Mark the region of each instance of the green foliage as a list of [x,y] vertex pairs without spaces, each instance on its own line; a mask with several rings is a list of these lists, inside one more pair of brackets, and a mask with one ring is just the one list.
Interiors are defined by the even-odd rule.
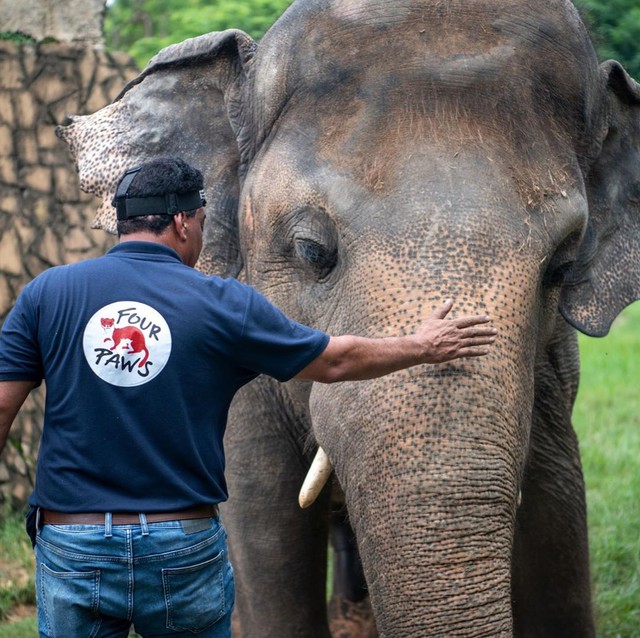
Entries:
[[132,55],[140,67],[145,66],[149,59],[162,48],[170,44],[213,31],[220,31],[231,28],[239,28],[258,40],[290,4],[291,0],[190,0],[115,0],[107,9],[105,21],[105,39],[109,49],[127,51]]
[[640,80],[640,6],[637,0],[574,0],[576,5],[581,9],[586,22],[593,36],[600,60],[617,59],[633,77]]
[[[115,51],[128,51],[135,59],[140,67],[144,67],[150,58],[162,48],[170,44],[213,31],[220,31],[230,28],[242,29],[258,40],[293,1],[291,0],[115,0],[107,8],[105,23],[105,38],[108,48]],[[640,7],[637,0],[573,0],[580,10],[593,36],[601,60],[612,58],[618,60],[636,79],[640,77]]]
[[17,31],[16,32],[2,31],[0,34],[0,41],[9,41],[18,44],[24,44],[28,45],[39,44],[45,44],[53,42],[58,42],[57,38],[47,37],[39,41],[27,34]]
[[36,40],[32,37],[28,35],[21,32],[14,32],[2,31],[0,34],[0,41],[9,41],[13,42],[17,44],[35,44]]

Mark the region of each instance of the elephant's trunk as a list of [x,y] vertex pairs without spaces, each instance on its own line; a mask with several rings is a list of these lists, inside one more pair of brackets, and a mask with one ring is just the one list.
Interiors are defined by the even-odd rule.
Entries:
[[[511,634],[510,563],[516,505],[528,429],[527,406],[530,414],[532,397],[521,391],[505,397],[504,385],[491,378],[477,361],[417,369],[369,382],[313,389],[312,402],[314,416],[330,427],[318,437],[336,467],[337,476],[345,492],[350,516],[357,538],[381,636],[450,635],[459,619],[459,635],[507,635]],[[478,375],[485,380],[476,388]]]

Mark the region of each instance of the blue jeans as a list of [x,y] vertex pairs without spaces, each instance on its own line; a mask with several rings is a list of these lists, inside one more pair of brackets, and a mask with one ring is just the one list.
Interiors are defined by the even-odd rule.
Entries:
[[126,637],[132,624],[138,634],[145,637],[168,636],[176,637],[231,638],[231,617],[235,595],[233,571],[228,559],[226,532],[218,518],[150,523],[141,515],[140,525],[111,525],[108,517],[105,525],[45,525],[39,530],[35,549],[39,636],[52,638]]

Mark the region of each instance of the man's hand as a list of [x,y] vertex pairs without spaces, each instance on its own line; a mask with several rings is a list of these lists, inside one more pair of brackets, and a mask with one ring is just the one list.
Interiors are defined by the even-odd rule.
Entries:
[[380,377],[395,371],[421,364],[435,364],[462,357],[482,356],[489,352],[489,346],[495,341],[497,330],[491,326],[489,317],[483,315],[463,317],[456,319],[445,319],[454,304],[449,299],[413,334],[401,337],[369,338],[346,335],[331,338],[325,350],[295,377],[326,383],[350,380],[362,380]]
[[437,309],[429,319],[423,323],[414,335],[425,349],[423,363],[440,363],[463,357],[481,356],[489,353],[488,347],[494,340],[498,330],[489,325],[490,319],[485,315],[467,316],[454,319],[446,319],[453,306],[453,300],[447,300],[441,307]]

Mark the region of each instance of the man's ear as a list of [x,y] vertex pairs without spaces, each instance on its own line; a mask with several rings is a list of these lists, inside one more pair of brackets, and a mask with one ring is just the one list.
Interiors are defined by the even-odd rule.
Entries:
[[178,237],[180,241],[186,241],[188,234],[187,226],[186,222],[187,216],[184,211],[181,211],[172,216],[172,220],[173,228]]

